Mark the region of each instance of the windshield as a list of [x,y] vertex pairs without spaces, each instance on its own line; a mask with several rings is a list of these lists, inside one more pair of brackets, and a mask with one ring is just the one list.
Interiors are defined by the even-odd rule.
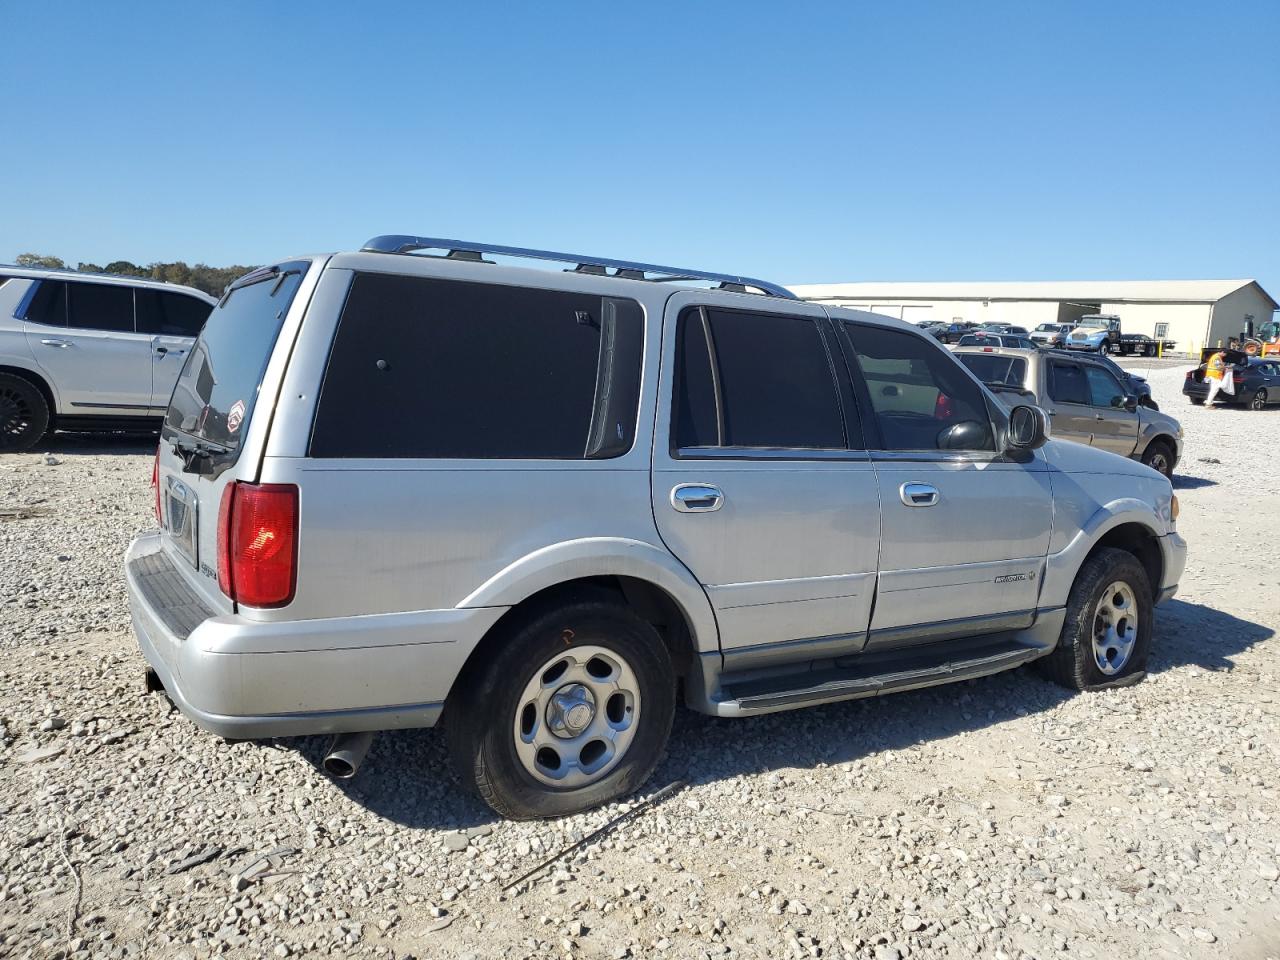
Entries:
[[1051,323],[1045,323],[1036,327],[1036,332],[1059,332],[1059,325]]
[[1083,328],[1098,329],[1106,329],[1109,325],[1108,321],[1100,318],[1096,318],[1084,317],[1079,321],[1078,326]]
[[233,289],[212,312],[179,377],[165,419],[166,432],[173,430],[237,450],[250,418],[261,381],[286,314],[302,279],[305,263],[285,272],[264,273],[261,279]]
[[1027,364],[1025,358],[983,353],[981,354],[957,354],[958,359],[979,379],[987,383],[1001,383],[1014,386],[1023,386],[1026,376]]

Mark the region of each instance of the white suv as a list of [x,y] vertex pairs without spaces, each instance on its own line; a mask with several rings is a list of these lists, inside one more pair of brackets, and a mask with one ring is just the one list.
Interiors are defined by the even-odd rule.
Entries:
[[0,452],[28,450],[52,429],[113,429],[157,424],[165,411],[184,360],[217,300],[195,289],[135,278],[16,267],[0,267]]

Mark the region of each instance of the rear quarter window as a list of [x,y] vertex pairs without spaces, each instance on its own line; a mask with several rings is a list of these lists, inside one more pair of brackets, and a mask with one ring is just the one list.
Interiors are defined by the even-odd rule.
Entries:
[[325,458],[598,459],[618,456],[630,449],[635,436],[643,339],[643,311],[636,301],[581,293],[382,274],[356,274],[331,349],[311,439],[310,455]]

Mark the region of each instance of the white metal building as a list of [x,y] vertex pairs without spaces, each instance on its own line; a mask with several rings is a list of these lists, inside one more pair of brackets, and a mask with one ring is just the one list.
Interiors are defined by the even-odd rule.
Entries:
[[865,282],[790,285],[790,289],[804,299],[867,310],[915,322],[924,320],[1014,323],[1031,329],[1044,322],[1072,322],[1082,315],[1098,313],[1120,315],[1123,331],[1175,340],[1177,352],[1197,353],[1204,346],[1223,344],[1244,330],[1247,318],[1257,325],[1270,320],[1280,306],[1255,280],[1230,280],[1011,282]]

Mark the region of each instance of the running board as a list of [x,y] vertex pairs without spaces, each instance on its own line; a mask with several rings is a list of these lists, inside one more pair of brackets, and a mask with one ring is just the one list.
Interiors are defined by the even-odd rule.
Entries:
[[712,703],[714,714],[722,716],[745,716],[835,701],[875,696],[984,676],[1021,666],[1050,652],[1046,649],[1015,640],[987,636],[965,640],[950,640],[905,649],[857,655],[840,659],[816,662],[807,670],[739,679],[724,677],[720,696]]

